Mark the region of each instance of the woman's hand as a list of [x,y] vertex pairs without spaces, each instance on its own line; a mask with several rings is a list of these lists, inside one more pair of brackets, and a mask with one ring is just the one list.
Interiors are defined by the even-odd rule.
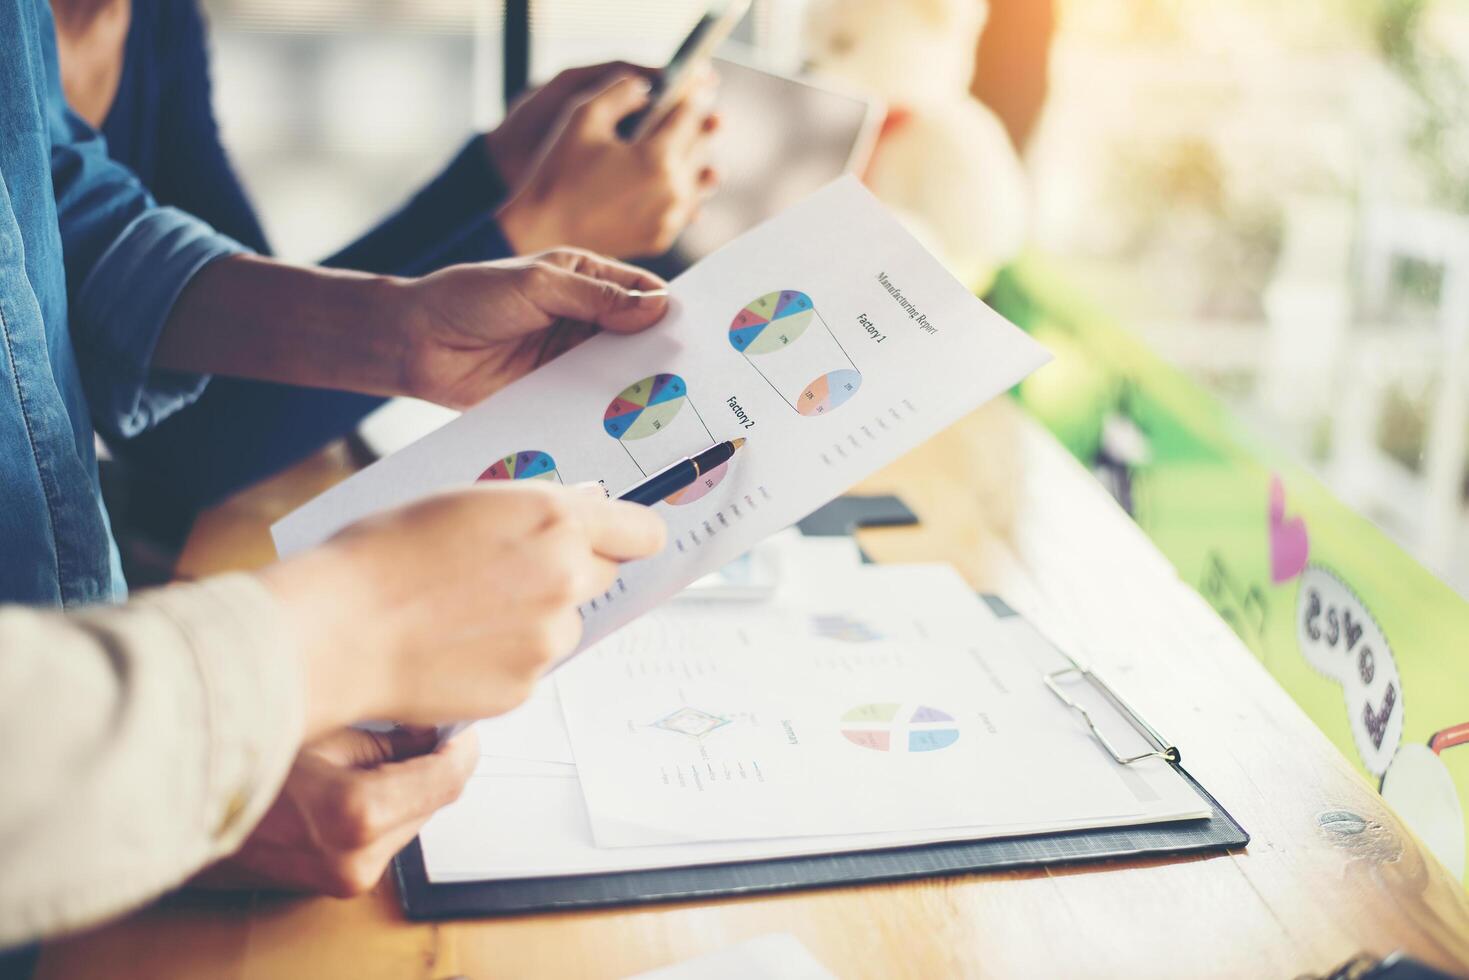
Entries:
[[521,703],[547,667],[574,651],[581,638],[580,605],[613,587],[621,562],[655,555],[664,546],[664,524],[652,509],[605,499],[600,489],[484,484],[435,497],[351,527],[320,548],[263,570],[260,578],[282,602],[291,632],[301,643],[306,679],[308,737],[369,717],[427,724],[499,714]]
[[398,321],[406,332],[401,390],[452,407],[468,407],[596,333],[596,327],[622,333],[641,331],[661,319],[667,308],[666,283],[650,273],[581,251],[562,249],[522,259],[451,267],[405,284],[407,311]]
[[609,62],[564,70],[547,83],[518,97],[500,125],[484,135],[486,150],[505,185],[512,193],[520,189],[531,172],[531,167],[546,141],[560,125],[569,109],[588,95],[603,88],[611,81],[623,76],[639,77],[651,82],[658,74],[658,70],[625,62]]
[[259,576],[283,606],[288,627],[301,648],[305,678],[307,739],[277,800],[238,853],[203,873],[196,884],[310,890],[345,896],[371,889],[392,857],[437,809],[456,799],[475,764],[477,749],[472,731],[437,746],[433,728],[372,734],[340,727],[366,718],[392,718],[423,725],[500,714],[522,702],[546,668],[574,651],[581,638],[580,604],[612,588],[621,562],[651,556],[664,547],[664,524],[652,509],[606,499],[599,488],[482,485],[432,498],[352,527],[316,550],[267,568]]
[[617,332],[637,332],[659,321],[667,310],[666,282],[650,273],[581,251],[564,249],[520,259],[452,266],[418,279],[399,279],[332,270],[293,267],[257,256],[232,256],[210,263],[192,279],[174,306],[154,352],[153,367],[195,373],[216,373],[389,396],[411,395],[455,407],[470,406],[602,328]]
[[713,75],[691,86],[684,98],[644,136],[625,142],[615,131],[620,120],[648,104],[649,86],[645,76],[624,72],[570,106],[537,157],[528,164],[526,176],[498,216],[507,240],[522,254],[560,245],[571,245],[621,257],[658,255],[669,248],[718,181],[708,164],[709,138],[719,122],[708,110],[714,85]]
[[192,883],[203,887],[262,888],[318,892],[343,898],[374,888],[391,858],[407,844],[435,811],[458,798],[478,759],[477,738],[471,729],[440,745],[434,728],[400,728],[384,733],[341,728],[301,748],[280,794],[238,852],[201,873]]

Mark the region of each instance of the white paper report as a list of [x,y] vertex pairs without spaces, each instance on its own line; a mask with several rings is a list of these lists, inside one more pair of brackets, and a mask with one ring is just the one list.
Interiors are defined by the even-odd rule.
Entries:
[[636,336],[600,335],[500,391],[453,422],[314,499],[272,527],[282,556],[314,546],[353,521],[437,491],[488,479],[599,481],[613,493],[630,487],[667,465],[722,440],[745,436],[749,443],[728,463],[658,505],[669,525],[669,543],[662,555],[627,565],[611,591],[583,607],[586,646],[795,521],[1025,377],[1048,359],[1043,349],[957,283],[854,178],[842,178],[715,253],[671,283],[671,311],[662,323]]

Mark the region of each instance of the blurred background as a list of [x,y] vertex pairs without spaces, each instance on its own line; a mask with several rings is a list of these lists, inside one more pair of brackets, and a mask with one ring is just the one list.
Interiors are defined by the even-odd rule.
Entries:
[[[990,27],[1022,32],[1041,63],[1015,67],[981,59],[979,71],[1014,70],[1050,83],[1036,118],[1023,106],[1005,119],[1021,148],[1031,196],[1030,244],[1164,359],[1182,368],[1461,593],[1468,594],[1469,395],[1464,391],[1464,332],[1469,316],[1469,3],[1457,0],[1070,0],[1002,0],[990,7]],[[503,113],[503,3],[490,0],[209,0],[219,115],[242,174],[284,256],[310,260],[347,241],[434,172],[472,128],[486,128]],[[537,0],[531,8],[531,77],[541,80],[564,66],[616,57],[656,64],[665,60],[702,6],[688,0]],[[802,0],[766,0],[741,32],[765,63],[789,71],[802,63]]]

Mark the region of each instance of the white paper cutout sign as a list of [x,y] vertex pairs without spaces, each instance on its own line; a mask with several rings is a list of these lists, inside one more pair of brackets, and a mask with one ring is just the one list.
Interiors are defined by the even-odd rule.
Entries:
[[1390,647],[1379,625],[1357,595],[1329,569],[1313,563],[1302,573],[1297,600],[1296,630],[1300,651],[1313,668],[1342,686],[1349,723],[1361,761],[1374,776],[1383,776],[1402,739],[1404,702],[1401,679]]

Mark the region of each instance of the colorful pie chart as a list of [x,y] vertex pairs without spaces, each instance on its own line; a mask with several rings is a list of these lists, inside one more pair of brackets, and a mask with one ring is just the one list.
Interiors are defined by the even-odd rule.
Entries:
[[766,294],[740,310],[731,323],[729,330],[729,341],[734,348],[748,355],[761,355],[782,349],[794,342],[808,329],[815,315],[811,299],[805,293],[793,290],[784,290]]
[[541,451],[529,450],[514,453],[496,461],[478,477],[478,481],[513,480],[533,479],[544,480],[559,480],[554,459],[548,454]]
[[664,498],[665,502],[673,505],[680,506],[690,504],[702,498],[715,488],[725,477],[729,470],[730,463],[727,461],[702,475],[691,485]]
[[609,404],[604,415],[604,430],[613,437],[625,441],[642,439],[656,434],[669,425],[686,403],[687,386],[681,377],[671,374],[658,374],[641,380],[627,387]]
[[853,744],[876,751],[913,753],[941,750],[955,743],[961,734],[953,716],[941,710],[927,706],[887,702],[866,704],[855,707],[842,716],[842,735]]
[[823,415],[847,402],[860,388],[862,377],[858,371],[849,368],[832,371],[817,378],[804,389],[796,402],[797,411],[804,416],[818,416]]

